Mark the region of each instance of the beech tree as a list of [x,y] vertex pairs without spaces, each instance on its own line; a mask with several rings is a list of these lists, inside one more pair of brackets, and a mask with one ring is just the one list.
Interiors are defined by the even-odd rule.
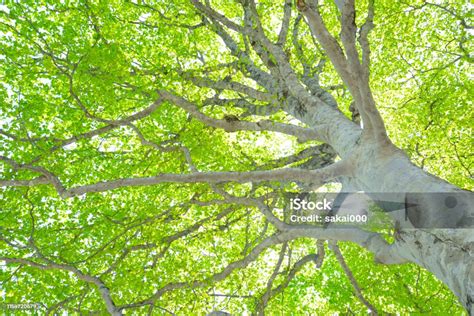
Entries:
[[[1,185],[0,255],[3,309],[13,309],[27,303],[46,313],[97,314],[307,314],[462,313],[474,314],[474,244],[472,204],[472,90],[472,19],[469,1],[329,1],[179,0],[175,1],[95,2],[19,2],[0,5]],[[288,218],[288,194],[317,191],[364,192],[375,199],[389,192],[395,202],[409,208],[403,221],[393,211],[379,215],[384,225],[345,228],[293,223]]]

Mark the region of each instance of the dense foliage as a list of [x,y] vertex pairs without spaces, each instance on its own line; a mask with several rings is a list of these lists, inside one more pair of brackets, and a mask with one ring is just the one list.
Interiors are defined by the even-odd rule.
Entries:
[[[105,314],[104,287],[124,313],[140,315],[152,310],[155,314],[205,314],[217,309],[238,314],[260,312],[263,305],[267,314],[293,315],[367,312],[367,301],[380,313],[460,314],[464,312],[451,292],[430,273],[414,265],[387,266],[374,263],[371,254],[353,243],[340,243],[341,252],[365,299],[358,298],[344,266],[328,246],[308,238],[272,245],[248,262],[244,259],[276,230],[253,202],[244,203],[242,198],[265,198],[271,207],[282,208],[278,198],[283,192],[299,190],[296,183],[277,181],[250,184],[164,183],[149,186],[125,187],[63,199],[52,184],[0,188],[0,257],[20,259],[13,263],[0,265],[0,303],[40,303],[42,311]],[[256,122],[262,119],[302,125],[288,114],[272,107],[285,96],[252,98],[226,84],[238,82],[260,90],[246,75],[245,58],[236,58],[219,35],[220,29],[201,15],[187,0],[132,3],[69,1],[42,3],[29,1],[0,5],[0,128],[1,180],[29,180],[44,174],[34,167],[44,168],[59,178],[66,189],[118,178],[150,177],[162,174],[188,174],[193,172],[266,170],[287,166],[305,166],[308,156],[295,161],[282,159],[320,145],[314,141],[301,142],[294,136],[264,131],[229,131],[211,126],[170,101],[163,102],[141,117],[129,118],[153,105],[162,90],[168,90],[194,103],[199,111],[214,119]],[[375,27],[369,37],[372,49],[371,86],[393,143],[404,149],[417,165],[465,189],[473,189],[472,166],[473,83],[472,78],[471,5],[467,2],[375,1]],[[311,75],[319,77],[321,86],[331,93],[347,117],[352,98],[318,44],[313,41],[308,28],[294,7],[287,37],[282,45],[294,70],[303,76],[309,64]],[[258,1],[257,9],[269,40],[277,41],[284,8],[283,1]],[[237,24],[244,23],[242,6],[236,1],[211,1],[212,6]],[[337,7],[331,2],[320,0],[320,10],[330,31],[337,35],[339,25]],[[268,69],[246,38],[236,32],[227,31],[233,42],[263,69]],[[357,8],[362,23],[368,4],[362,0]],[[393,233],[389,228],[384,232],[389,242]]]

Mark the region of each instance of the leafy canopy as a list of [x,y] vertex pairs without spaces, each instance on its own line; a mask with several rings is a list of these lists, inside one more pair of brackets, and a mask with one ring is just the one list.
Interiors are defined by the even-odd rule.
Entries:
[[[164,102],[146,116],[120,126],[111,123],[147,109],[158,97],[158,89],[170,90],[196,104],[200,112],[217,119],[236,114],[250,121],[258,121],[262,116],[249,114],[238,100],[249,101],[238,92],[225,89],[218,91],[207,83],[231,79],[260,90],[245,74],[245,58],[237,59],[225,46],[215,27],[204,19],[187,0],[149,3],[68,1],[8,3],[0,6],[0,133],[0,154],[21,163],[44,167],[59,177],[66,188],[113,179],[152,176],[163,173],[191,173],[190,160],[198,171],[244,171],[285,166],[284,158],[319,143],[297,141],[295,137],[275,133],[243,131],[232,133],[205,124],[170,102]],[[138,304],[158,293],[155,313],[200,314],[220,309],[239,314],[258,310],[270,286],[272,296],[265,309],[270,314],[299,314],[344,312],[363,313],[368,309],[353,294],[352,286],[332,252],[328,252],[320,270],[312,264],[297,265],[306,255],[319,252],[314,240],[301,239],[269,247],[243,269],[237,268],[220,280],[214,278],[233,262],[238,262],[275,230],[255,206],[223,201],[212,185],[168,183],[151,186],[127,188],[61,199],[52,185],[1,188],[0,257],[25,258],[54,268],[43,269],[26,264],[0,266],[2,287],[0,293],[6,303],[39,302],[51,311],[67,310],[72,313],[106,312],[99,286],[64,266],[78,268],[83,275],[96,276],[110,291],[112,299],[128,313],[143,314],[151,306]],[[372,51],[371,84],[391,139],[408,153],[415,163],[463,188],[472,189],[472,81],[468,74],[472,64],[469,4],[462,1],[429,4],[421,1],[376,1],[375,28],[370,35]],[[454,297],[435,277],[413,265],[388,267],[372,263],[371,255],[357,246],[342,243],[342,251],[366,298],[380,311],[391,313],[462,313]],[[320,84],[330,91],[348,117],[351,97],[329,62],[324,64],[325,54],[313,40],[305,23],[296,24],[297,12],[291,16],[290,35],[298,24],[299,36],[283,43],[294,70],[304,73],[302,62],[319,71]],[[276,42],[283,13],[283,1],[259,1],[257,7],[266,35]],[[257,196],[297,189],[294,184],[274,182],[258,184],[230,184],[220,187],[239,197]],[[242,6],[233,1],[210,1],[213,7],[236,23],[242,23]],[[31,179],[38,174],[1,161],[1,179]],[[337,6],[321,0],[321,12],[330,31],[338,34]],[[287,114],[277,110],[265,118],[284,123],[296,121]],[[273,100],[251,100],[259,115],[266,112]],[[240,33],[228,33],[242,51],[250,45]],[[252,49],[249,56],[262,70],[267,68]],[[205,103],[215,95],[232,101],[220,104]],[[368,4],[362,1],[357,9],[362,18]],[[291,164],[297,166],[307,162],[303,159]],[[275,275],[275,265],[282,271]]]

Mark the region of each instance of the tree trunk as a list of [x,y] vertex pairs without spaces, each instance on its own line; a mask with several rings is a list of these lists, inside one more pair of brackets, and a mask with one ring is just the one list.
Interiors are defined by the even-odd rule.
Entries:
[[425,231],[416,229],[403,232],[401,240],[397,241],[398,254],[409,261],[417,264],[425,268],[431,272],[439,279],[444,282],[459,299],[470,315],[474,315],[474,265],[473,261],[474,249],[474,235],[471,229],[446,230],[442,229]]
[[[392,149],[390,154],[377,152],[369,150],[359,157],[354,178],[360,189],[366,192],[395,192],[392,197],[399,197],[399,202],[416,202],[416,214],[407,214],[408,219],[415,228],[402,229],[400,233],[400,239],[395,242],[397,255],[430,271],[446,284],[457,296],[471,316],[474,312],[473,308],[474,296],[474,236],[472,226],[472,193],[464,192],[452,185],[425,172],[412,164],[406,156],[400,151]],[[444,201],[451,195],[445,193],[453,193],[457,201],[456,206],[452,207]],[[425,198],[419,193],[426,193]]]
[[[459,299],[470,315],[474,315],[474,257],[473,202],[473,196],[471,192],[464,191],[428,173],[411,163],[405,153],[391,144],[383,145],[362,138],[360,128],[335,109],[323,106],[306,106],[306,113],[289,107],[287,111],[310,126],[323,126],[322,139],[330,144],[342,158],[353,155],[354,167],[350,182],[355,190],[370,193],[391,193],[392,198],[401,203],[416,203],[416,214],[407,214],[412,228],[402,228],[399,239],[394,244],[394,254],[410,262],[416,263],[430,271],[448,286]],[[455,194],[457,201],[456,207],[449,207],[443,200],[448,192]],[[391,213],[396,220],[400,220],[397,213]],[[438,198],[432,193],[440,193]]]

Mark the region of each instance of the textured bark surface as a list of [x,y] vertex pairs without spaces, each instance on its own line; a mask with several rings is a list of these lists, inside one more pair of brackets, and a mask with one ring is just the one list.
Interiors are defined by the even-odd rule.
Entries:
[[[416,263],[430,271],[446,284],[458,297],[469,313],[473,315],[474,289],[474,230],[470,221],[465,228],[447,229],[435,229],[431,227],[441,227],[445,224],[451,227],[463,218],[467,221],[471,219],[473,215],[472,193],[467,191],[459,195],[460,189],[424,171],[420,168],[412,164],[404,152],[392,145],[382,146],[376,143],[366,143],[361,137],[361,130],[354,124],[348,121],[338,113],[330,113],[334,124],[327,125],[326,134],[322,136],[343,157],[355,154],[353,173],[349,180],[354,191],[393,193],[392,197],[398,197],[400,203],[405,203],[405,199],[411,193],[430,192],[441,193],[452,192],[464,198],[454,210],[449,208],[441,201],[430,199],[419,201],[422,214],[418,220],[410,227],[430,227],[426,229],[407,228],[401,232],[401,238],[395,242],[392,254],[410,262]],[[301,120],[309,124],[320,124],[326,120],[326,116],[330,109],[311,108],[304,116],[300,116]]]

